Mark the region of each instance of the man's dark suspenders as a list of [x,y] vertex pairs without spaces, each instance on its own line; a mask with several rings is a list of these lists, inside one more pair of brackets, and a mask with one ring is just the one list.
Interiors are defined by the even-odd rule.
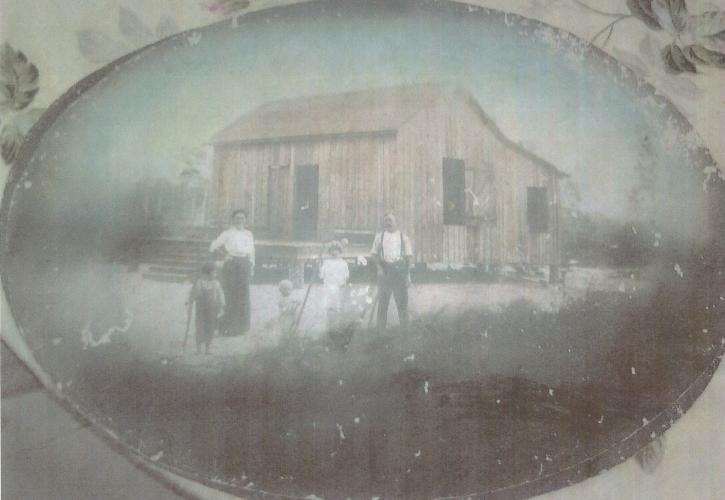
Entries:
[[[381,235],[379,243],[378,254],[381,261],[384,261],[384,244],[383,246],[385,231],[384,229],[381,233]],[[399,230],[400,240],[401,256],[400,254],[401,259],[406,257],[405,247],[405,243],[403,235],[402,230]]]
[[400,238],[400,259],[398,262],[390,263],[385,262],[384,257],[384,239],[386,231],[384,229],[381,233],[380,238],[378,252],[380,263],[384,271],[389,267],[394,268],[398,268],[401,263],[406,267],[402,270],[406,275],[409,270],[408,259],[406,252],[405,242],[402,230],[399,230]]

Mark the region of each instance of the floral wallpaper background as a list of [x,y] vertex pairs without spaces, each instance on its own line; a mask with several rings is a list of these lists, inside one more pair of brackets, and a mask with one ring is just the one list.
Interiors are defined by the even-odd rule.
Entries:
[[[10,44],[3,47],[3,82],[18,79],[17,93],[12,97],[7,89],[12,83],[3,86],[2,116],[4,160],[11,160],[21,134],[63,90],[94,70],[124,54],[172,34],[226,18],[233,23],[237,17],[249,11],[296,2],[279,0],[159,0],[152,2],[137,0],[104,0],[92,3],[39,0],[30,4],[13,0],[2,0],[2,41]],[[566,30],[600,47],[625,64],[667,96],[693,124],[717,158],[725,158],[725,149],[720,138],[724,136],[725,118],[725,0],[475,0],[471,3],[506,11],[542,21]]]
[[[99,0],[92,2],[61,0],[0,0],[0,132],[2,160],[0,179],[2,184],[26,132],[48,106],[75,82],[119,56],[172,34],[224,19],[233,24],[244,12],[297,2],[280,0]],[[536,19],[568,31],[596,45],[635,71],[678,107],[706,143],[719,166],[725,163],[725,0],[467,0],[471,3]],[[703,395],[680,421],[659,441],[641,452],[637,457],[597,477],[541,498],[721,498],[725,493],[725,434],[721,429],[725,405],[725,376],[721,366]],[[3,336],[7,339],[12,333],[4,321]]]

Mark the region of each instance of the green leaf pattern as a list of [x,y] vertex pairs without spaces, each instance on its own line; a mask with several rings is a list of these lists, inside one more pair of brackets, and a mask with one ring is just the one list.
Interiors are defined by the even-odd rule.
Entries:
[[697,65],[725,69],[725,11],[710,11],[696,15],[689,15],[686,0],[627,0],[627,5],[632,15],[641,21],[649,28],[655,30],[664,30],[673,36],[673,42],[662,50],[662,57],[667,71],[676,74],[697,72]]
[[23,140],[23,135],[15,124],[14,124],[5,120],[0,125],[0,151],[3,161],[8,165],[12,164],[16,158]]
[[0,51],[0,111],[20,111],[30,104],[38,91],[38,82],[39,74],[36,66],[28,61],[25,55],[20,51],[15,49],[8,43],[4,43]]
[[684,72],[696,73],[697,71],[695,66],[684,54],[681,48],[675,44],[668,45],[663,51],[662,56],[666,65],[666,70],[671,73],[678,74]]
[[687,59],[696,63],[697,64],[710,66],[722,69],[725,69],[725,54],[711,50],[699,45],[688,45],[683,50],[684,54]]
[[27,59],[24,53],[14,48],[7,41],[0,49],[0,114],[0,155],[7,166],[15,161],[24,137],[19,127],[15,123],[14,118],[24,111],[33,100],[39,89],[39,73],[37,67]]
[[627,6],[632,14],[650,28],[656,30],[661,30],[662,28],[652,9],[652,0],[627,0]]

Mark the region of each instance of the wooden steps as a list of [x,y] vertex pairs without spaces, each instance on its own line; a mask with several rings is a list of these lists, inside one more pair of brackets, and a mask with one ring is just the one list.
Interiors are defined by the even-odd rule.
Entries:
[[[139,261],[142,276],[146,279],[163,282],[189,282],[205,262],[211,262],[214,256],[208,251],[211,240],[178,238],[156,238],[139,241],[136,247],[140,250]],[[268,240],[256,240],[257,260],[256,280],[275,282],[288,276],[289,270],[295,267],[295,263],[309,263],[319,258],[321,246],[321,242],[299,242]],[[367,256],[370,246],[359,244],[349,244],[342,256],[353,263],[358,256]]]
[[191,276],[177,275],[173,274],[153,273],[143,273],[142,276],[146,279],[159,282],[170,283],[191,283]]
[[159,239],[147,240],[141,245],[143,249],[141,258],[142,276],[146,279],[160,282],[173,283],[182,283],[191,281],[203,264],[212,261],[212,256],[208,250],[210,241],[199,239],[182,239],[160,238]]

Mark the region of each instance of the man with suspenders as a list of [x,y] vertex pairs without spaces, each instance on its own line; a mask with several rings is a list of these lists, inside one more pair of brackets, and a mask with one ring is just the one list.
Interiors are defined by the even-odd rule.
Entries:
[[394,214],[389,213],[384,216],[384,230],[376,234],[371,251],[377,267],[378,285],[378,303],[377,326],[378,330],[384,329],[387,322],[387,314],[391,295],[394,297],[401,326],[406,328],[408,324],[408,288],[410,284],[410,268],[413,257],[413,249],[409,238],[397,226],[397,222]]

